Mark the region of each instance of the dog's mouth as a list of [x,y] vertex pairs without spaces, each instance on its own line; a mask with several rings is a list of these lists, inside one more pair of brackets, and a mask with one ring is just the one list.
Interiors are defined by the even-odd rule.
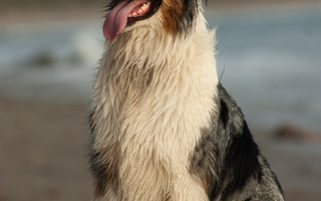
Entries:
[[160,6],[161,2],[160,0],[136,0],[132,1],[123,1],[113,6],[107,16],[104,26],[104,35],[109,41],[113,41],[126,27],[134,24],[135,22],[147,19],[156,13]]

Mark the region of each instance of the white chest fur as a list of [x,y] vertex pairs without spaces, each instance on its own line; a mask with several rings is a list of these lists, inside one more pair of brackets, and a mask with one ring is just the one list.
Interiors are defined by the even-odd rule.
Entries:
[[[208,32],[202,25],[191,37],[183,47],[179,46],[177,41],[170,42],[161,40],[155,44],[155,38],[151,37],[150,41],[144,38],[144,44],[152,44],[143,48],[137,46],[137,39],[133,42],[123,39],[131,49],[126,49],[122,52],[117,52],[118,45],[114,44],[106,55],[94,90],[94,107],[96,111],[95,120],[98,127],[94,144],[97,150],[104,150],[111,146],[118,146],[119,168],[119,183],[121,190],[118,194],[108,192],[102,200],[117,201],[123,200],[132,201],[161,201],[165,200],[180,201],[207,201],[206,193],[197,177],[193,178],[189,171],[190,157],[201,135],[201,129],[208,126],[210,118],[210,113],[215,107],[214,99],[216,91],[217,80],[213,47],[213,34]],[[113,153],[107,153],[107,157],[113,157]],[[159,50],[165,50],[162,54]],[[111,58],[122,58],[117,60]]]

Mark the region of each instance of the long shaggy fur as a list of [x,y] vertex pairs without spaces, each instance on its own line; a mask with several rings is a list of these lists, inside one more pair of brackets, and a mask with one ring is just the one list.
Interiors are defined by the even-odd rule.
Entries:
[[180,0],[184,8],[198,9],[192,12],[188,27],[190,31],[187,35],[173,34],[166,29],[166,15],[163,10],[170,0],[164,0],[160,11],[148,20],[141,21],[128,28],[110,45],[101,62],[101,66],[93,92],[92,107],[90,118],[91,138],[91,153],[90,162],[95,182],[95,200],[108,201],[203,201],[226,200],[283,200],[275,178],[253,140],[241,112],[227,93],[218,83],[213,45],[215,41],[214,33],[208,30],[200,7],[192,3],[200,4],[200,1]]

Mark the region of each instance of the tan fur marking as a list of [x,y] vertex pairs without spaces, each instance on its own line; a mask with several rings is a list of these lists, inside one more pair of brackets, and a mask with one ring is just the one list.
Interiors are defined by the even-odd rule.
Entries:
[[182,0],[164,0],[163,3],[161,10],[164,18],[164,27],[167,32],[171,33],[175,33],[178,29],[179,25],[178,24],[181,19],[183,15],[183,7]]

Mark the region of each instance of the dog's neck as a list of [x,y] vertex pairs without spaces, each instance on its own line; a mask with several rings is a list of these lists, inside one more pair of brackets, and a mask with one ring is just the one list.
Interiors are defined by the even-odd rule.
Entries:
[[196,67],[206,60],[211,60],[215,68],[215,61],[213,58],[214,53],[215,37],[214,33],[208,31],[205,20],[202,14],[199,14],[190,30],[186,33],[169,33],[157,26],[143,26],[128,31],[122,34],[115,42],[111,43],[105,57],[105,65],[116,68],[112,70],[122,71],[126,68],[138,68],[142,70],[169,68],[174,71],[198,60],[199,64],[196,64]]
[[[102,68],[98,75],[96,84],[94,88],[94,105],[100,115],[106,116],[109,113],[118,116],[111,119],[115,119],[128,118],[123,116],[125,110],[132,111],[137,109],[137,103],[144,107],[155,101],[157,105],[152,106],[160,109],[181,104],[179,107],[173,107],[169,115],[176,113],[175,109],[183,111],[187,108],[191,108],[198,104],[204,104],[205,111],[200,111],[201,119],[207,122],[209,115],[209,108],[213,109],[212,100],[216,94],[216,88],[218,81],[216,70],[216,63],[214,55],[215,33],[208,30],[206,26],[206,19],[200,14],[190,32],[183,35],[177,36],[148,27],[132,30],[122,34],[116,41],[112,43],[102,60]],[[97,121],[102,121],[106,121],[101,117],[97,117]],[[186,105],[182,104],[187,100],[191,100]],[[159,111],[160,115],[165,111]],[[97,143],[105,143],[102,140]],[[101,108],[108,108],[101,111]]]

